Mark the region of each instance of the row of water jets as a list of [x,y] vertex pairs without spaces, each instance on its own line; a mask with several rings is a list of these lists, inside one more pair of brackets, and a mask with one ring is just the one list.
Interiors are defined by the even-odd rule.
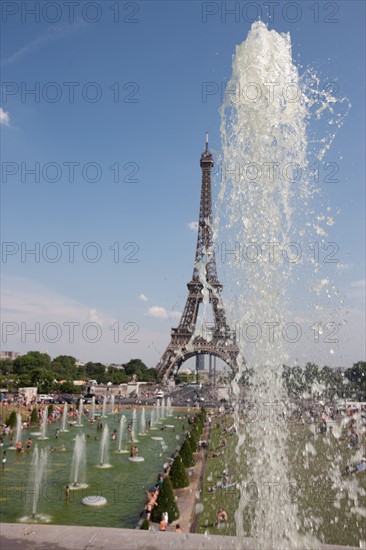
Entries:
[[[173,411],[170,398],[152,408],[148,428],[147,425],[145,407],[142,408],[138,427],[136,408],[132,410],[130,433],[130,443],[137,443],[136,435],[145,436],[149,430],[156,430],[158,423],[168,417],[173,415]],[[44,480],[47,471],[48,455],[47,449],[39,449],[36,444],[34,451],[31,467],[30,483],[33,488],[32,513],[31,519],[36,522],[39,518],[43,521],[48,519],[44,516],[37,516],[37,506],[41,484]],[[86,461],[86,438],[84,433],[76,435],[71,466],[71,482],[69,486],[70,490],[85,489],[89,485],[85,483]],[[110,432],[108,424],[105,424],[101,439],[99,468],[111,468],[109,461],[109,452]],[[128,441],[127,434],[127,417],[122,415],[119,422],[118,436],[117,440],[118,444],[117,453],[128,453],[127,447]],[[47,405],[42,411],[41,428],[39,440],[47,440],[46,431],[48,412]],[[17,412],[16,441],[20,441],[22,428],[21,415]],[[61,432],[67,432],[67,404],[65,403],[63,411]],[[81,421],[83,415],[82,400],[79,406],[78,422],[77,426],[82,426]],[[95,400],[93,399],[90,415],[91,420],[95,418]],[[106,417],[106,399],[103,400],[102,417]],[[114,401],[112,406],[111,402],[111,412],[114,412]],[[163,439],[156,437],[155,439]]]

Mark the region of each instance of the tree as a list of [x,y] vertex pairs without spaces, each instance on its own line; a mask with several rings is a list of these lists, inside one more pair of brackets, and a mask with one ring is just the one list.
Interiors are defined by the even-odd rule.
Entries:
[[151,515],[152,521],[156,522],[160,522],[163,513],[167,512],[168,514],[169,520],[173,521],[179,518],[179,510],[175,500],[174,492],[170,478],[166,477],[160,490],[159,495],[157,501],[157,506],[153,508]]
[[98,363],[88,362],[84,367],[85,372],[87,376],[91,379],[95,379],[99,385],[101,383],[106,383],[108,382],[108,378],[106,374],[106,368],[104,364]]
[[30,422],[30,426],[33,427],[37,425],[38,425],[38,412],[36,407],[33,407],[31,414]]
[[286,388],[288,392],[291,396],[299,397],[301,393],[305,390],[304,375],[303,371],[300,366],[297,365],[291,368],[291,367],[284,365],[283,367],[282,376]]
[[16,425],[16,412],[13,410],[10,415],[7,421],[7,425],[12,428],[14,428]]
[[142,360],[138,359],[131,359],[127,364],[123,365],[125,373],[130,377],[134,375],[136,375],[137,380],[142,381],[144,381],[142,379],[146,373],[147,369],[146,365],[144,364]]
[[120,385],[118,384],[128,383],[129,379],[125,372],[118,370],[120,369],[112,368],[112,367],[108,369],[108,375],[107,373],[108,380],[115,384]]
[[202,426],[201,426],[196,422],[190,432],[188,438],[189,436],[189,441],[192,451],[193,452],[197,452],[197,451],[199,447],[199,440],[202,433]]
[[74,381],[67,380],[61,384],[55,385],[55,389],[59,391],[61,393],[67,393],[65,394],[74,393],[80,393],[81,389],[85,386],[75,386],[73,382]]
[[312,385],[314,382],[319,380],[319,370],[317,365],[313,363],[308,362],[305,367],[304,374],[305,381],[307,386],[307,389],[310,390]]
[[140,528],[142,530],[149,530],[150,526],[149,521],[146,519],[145,518]]
[[245,368],[243,371],[238,383],[243,386],[248,387],[251,385],[251,378],[253,377],[254,373],[254,369],[252,368]]
[[66,355],[61,355],[57,357],[52,361],[52,369],[54,373],[55,378],[59,379],[74,380],[77,374],[76,360],[74,357]]
[[17,388],[24,387],[29,387],[32,385],[31,380],[29,373],[28,374],[24,374],[16,376],[14,382],[14,383]]
[[155,382],[157,381],[158,373],[156,369],[154,368],[150,368],[143,372],[140,371],[140,372],[137,376],[138,381],[151,382]]
[[51,360],[49,354],[43,354],[37,351],[31,351],[26,354],[16,358],[13,363],[13,372],[20,375],[23,374],[27,374],[31,369],[36,368],[42,368],[50,371],[51,365]]
[[350,382],[353,393],[355,398],[362,400],[366,399],[366,362],[362,361],[359,361],[350,368],[346,370],[344,374],[346,379]]
[[37,386],[39,393],[46,393],[50,392],[53,386],[54,382],[54,378],[51,369],[34,367],[29,370],[30,386]]
[[191,446],[189,441],[186,437],[179,452],[179,454],[182,459],[183,465],[187,468],[194,466],[195,462],[193,455]]
[[0,360],[0,373],[3,374],[8,374],[12,372],[13,368],[13,361],[9,359],[2,359],[4,360]]
[[173,488],[181,488],[189,486],[189,481],[182,459],[180,455],[178,454],[175,459],[171,467],[169,477],[170,477]]

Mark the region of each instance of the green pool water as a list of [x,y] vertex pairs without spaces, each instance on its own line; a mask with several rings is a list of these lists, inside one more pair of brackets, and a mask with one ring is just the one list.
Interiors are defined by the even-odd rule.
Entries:
[[[83,420],[84,427],[68,426],[69,432],[60,434],[56,440],[55,430],[61,427],[60,423],[52,424],[46,428],[49,439],[42,441],[38,440],[36,435],[32,435],[33,449],[22,454],[7,449],[7,441],[2,449],[7,451],[7,460],[5,470],[1,476],[1,490],[0,497],[2,522],[17,522],[29,520],[32,511],[33,487],[30,481],[31,463],[35,445],[40,449],[48,448],[48,462],[45,479],[40,486],[40,495],[37,506],[37,513],[49,523],[71,525],[87,525],[130,528],[135,526],[145,502],[145,490],[153,485],[176,446],[182,443],[184,433],[183,424],[187,425],[187,420],[177,419],[175,415],[161,420],[157,425],[157,430],[150,430],[146,436],[137,435],[139,456],[144,457],[144,462],[133,463],[128,460],[129,454],[119,454],[115,452],[118,448],[118,440],[109,442],[109,454],[111,467],[103,469],[97,467],[100,460],[100,442],[103,434],[97,430],[96,424],[89,424],[87,418]],[[65,486],[71,483],[71,465],[76,434],[84,432],[86,437],[86,482],[89,488],[71,491],[69,502],[65,498]],[[93,507],[85,506],[80,502],[84,496],[104,496],[108,500],[104,507]],[[130,411],[124,411],[119,415],[111,414],[101,420],[103,424],[108,423],[110,433],[117,427],[122,413],[130,420]],[[24,446],[30,434],[38,430],[23,430],[22,439]],[[161,429],[163,425],[175,425],[175,431],[171,428]],[[146,410],[146,419],[148,424],[150,411]],[[154,440],[150,437],[163,437],[162,441]],[[66,451],[59,451],[62,444],[66,447]],[[52,453],[49,449],[53,446],[58,449]],[[139,423],[140,411],[136,415]],[[129,438],[126,430],[125,438]]]

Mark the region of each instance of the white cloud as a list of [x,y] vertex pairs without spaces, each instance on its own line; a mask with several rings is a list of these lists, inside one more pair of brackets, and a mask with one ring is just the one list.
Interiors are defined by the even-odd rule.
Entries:
[[74,33],[78,32],[78,30],[86,24],[84,20],[80,19],[75,21],[72,25],[62,23],[49,26],[35,38],[23,46],[1,62],[1,65],[8,65],[27,55],[37,49],[41,46],[55,40],[62,39]]
[[90,322],[96,323],[100,325],[102,325],[104,324],[104,320],[103,318],[98,316],[97,313],[96,309],[90,309],[88,317]]
[[145,294],[141,293],[139,296],[139,298],[140,300],[145,302],[149,300],[147,296]]
[[[57,291],[24,278],[4,276],[1,291],[1,308],[3,335],[3,346],[23,353],[31,349],[46,350],[53,356],[60,354],[71,354],[78,358],[83,357],[89,360],[98,352],[102,357],[108,347],[113,345],[116,339],[116,331],[109,328],[116,325],[116,319],[108,311],[98,311],[89,305],[81,303]],[[94,326],[89,325],[94,322]]]
[[187,225],[192,231],[196,231],[198,228],[198,223],[197,221],[193,221],[187,224]]
[[149,308],[147,313],[145,314],[148,316],[155,318],[168,319],[168,318],[172,319],[176,319],[181,317],[181,312],[177,311],[167,311],[164,307],[158,306],[154,306],[150,308]]
[[158,318],[168,318],[168,313],[164,307],[154,306],[148,309],[147,315],[151,317]]
[[[133,357],[139,357],[150,367],[155,367],[169,340],[170,333],[165,324],[169,322],[170,313],[166,312],[166,321],[154,323],[154,327],[146,327],[140,319],[133,316],[128,311],[124,311],[125,319],[115,317],[114,313],[104,309],[95,308],[94,304],[81,303],[53,288],[49,288],[23,277],[3,275],[0,298],[2,325],[2,348],[23,353],[33,350],[47,352],[53,357],[60,355],[71,355],[83,361],[100,361],[104,363],[128,362]],[[97,323],[99,327],[91,326],[91,323]]]
[[9,126],[9,113],[4,111],[1,106],[0,109],[0,124],[5,124],[3,125]]

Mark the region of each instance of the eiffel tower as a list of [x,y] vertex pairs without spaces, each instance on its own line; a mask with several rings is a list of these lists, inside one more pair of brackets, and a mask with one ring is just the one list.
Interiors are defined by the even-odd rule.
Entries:
[[[223,286],[218,279],[213,239],[212,213],[211,175],[214,164],[213,157],[208,148],[208,135],[206,132],[206,144],[205,151],[201,154],[200,164],[202,172],[202,180],[196,253],[192,279],[187,285],[188,289],[188,297],[178,327],[171,330],[171,339],[157,366],[159,376],[165,379],[177,372],[182,363],[191,357],[202,354],[206,354],[220,358],[225,362],[235,371],[237,370],[236,361],[239,351],[236,341],[236,335],[227,324],[224,306],[221,295]],[[210,326],[204,324],[200,327],[197,326],[199,307],[203,302],[205,306],[211,305],[213,313],[213,321]]]

